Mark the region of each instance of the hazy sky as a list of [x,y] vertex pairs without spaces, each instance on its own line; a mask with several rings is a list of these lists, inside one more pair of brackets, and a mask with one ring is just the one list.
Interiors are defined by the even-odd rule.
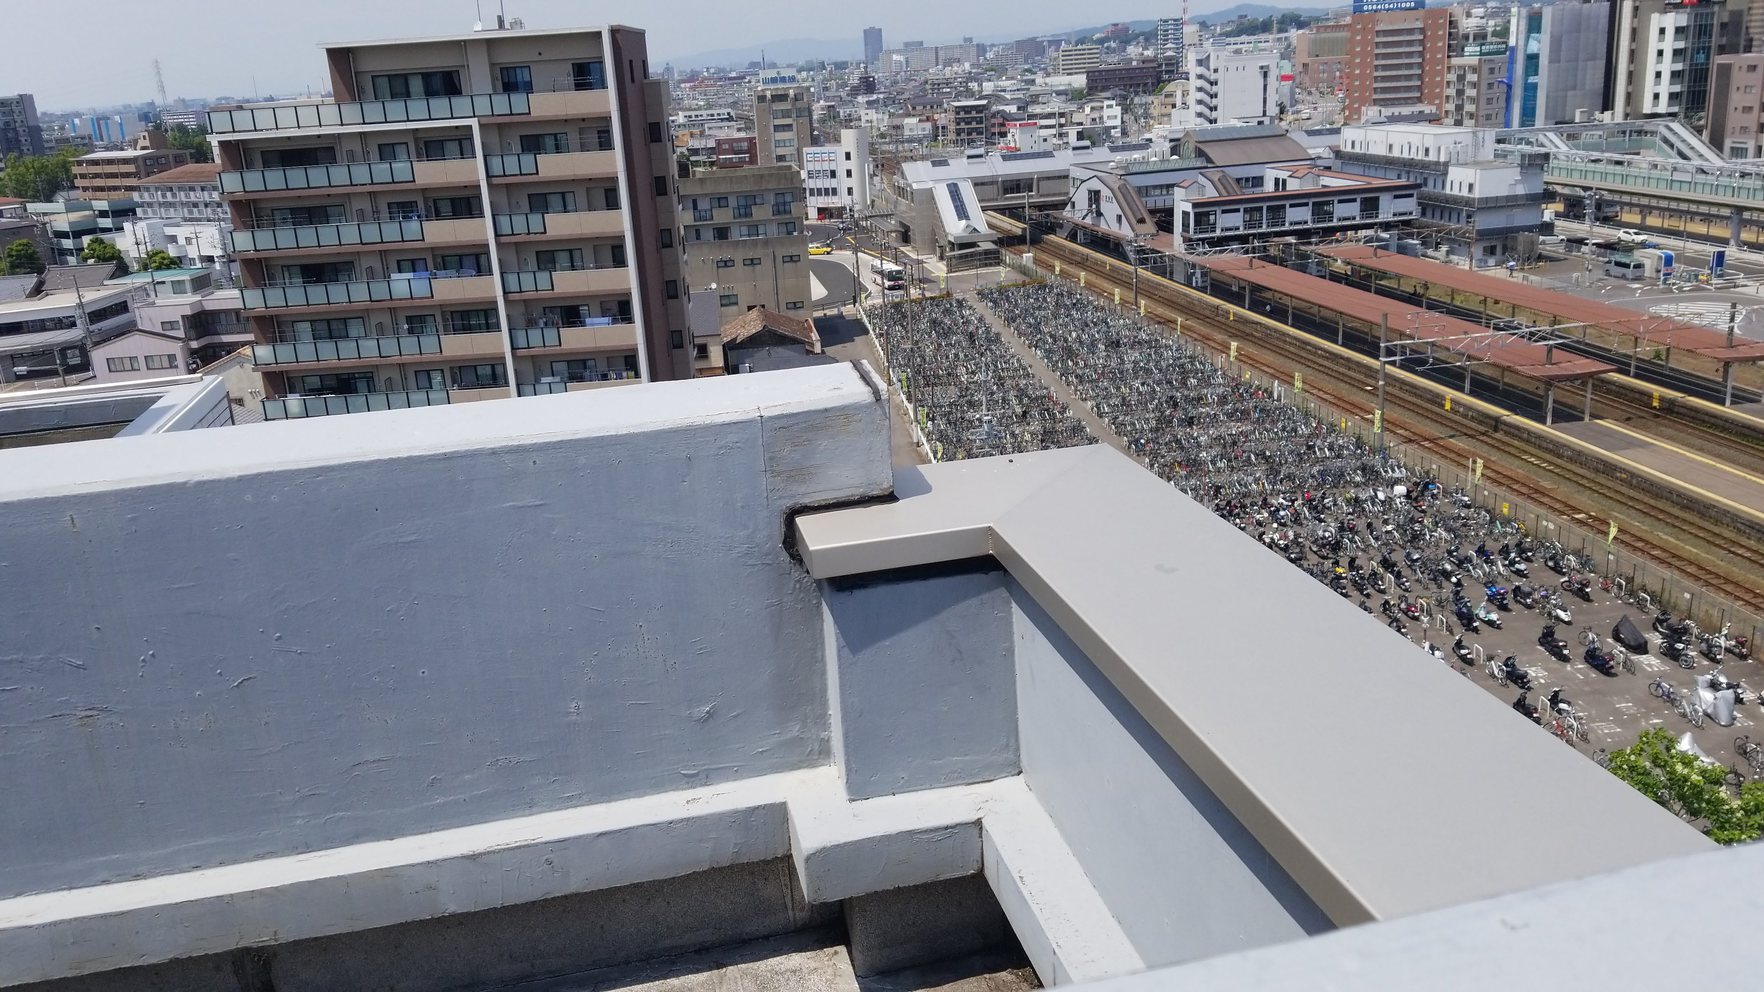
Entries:
[[[66,110],[154,99],[153,59],[161,59],[169,96],[251,95],[255,76],[257,92],[285,94],[324,86],[324,66],[316,46],[322,42],[407,37],[470,30],[480,2],[487,19],[493,19],[500,0],[298,0],[269,4],[246,0],[184,0],[158,5],[122,0],[0,0],[0,27],[11,40],[0,55],[0,93],[33,92],[41,110]],[[1043,0],[965,4],[938,0],[893,0],[887,3],[808,3],[803,0],[658,0],[650,3],[598,4],[575,0],[503,0],[510,17],[520,16],[531,29],[621,23],[647,29],[654,67],[679,56],[794,38],[849,39],[850,54],[861,54],[861,28],[878,24],[890,46],[904,40],[953,41],[963,35],[1016,37],[1124,20],[1179,14],[1180,0],[1124,0],[1095,6]],[[1196,0],[1193,12],[1221,9],[1237,0]],[[96,46],[92,58],[70,57],[89,37]],[[59,39],[52,44],[32,44],[27,39]],[[289,15],[271,20],[270,11]]]

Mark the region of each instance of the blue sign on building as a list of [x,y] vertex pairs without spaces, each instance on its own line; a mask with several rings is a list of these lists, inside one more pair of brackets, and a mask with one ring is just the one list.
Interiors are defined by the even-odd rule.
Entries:
[[1424,6],[1423,0],[1353,0],[1352,9],[1353,14],[1399,11],[1422,10]]

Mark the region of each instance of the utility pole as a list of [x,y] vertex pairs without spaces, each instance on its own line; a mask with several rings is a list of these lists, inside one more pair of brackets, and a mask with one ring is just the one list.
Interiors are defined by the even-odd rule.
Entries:
[[1377,387],[1377,405],[1374,423],[1374,431],[1377,435],[1377,447],[1381,452],[1387,449],[1384,423],[1386,388],[1386,352],[1389,327],[1389,318],[1387,313],[1381,316]]
[[[1734,363],[1731,359],[1723,363],[1723,385],[1724,397],[1723,406],[1732,407]],[[1730,350],[1734,347],[1740,311],[1739,304],[1735,301],[1730,303],[1730,309],[1727,330],[1726,344]]]

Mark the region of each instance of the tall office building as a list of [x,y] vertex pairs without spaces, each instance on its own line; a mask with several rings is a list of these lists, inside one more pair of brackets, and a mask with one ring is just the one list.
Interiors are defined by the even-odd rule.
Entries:
[[10,154],[33,155],[44,154],[43,134],[32,93],[10,95],[0,95],[0,158]]
[[1693,128],[1702,129],[1708,108],[1713,61],[1718,55],[1743,53],[1745,44],[1747,4],[1686,3],[1681,0],[1613,0],[1609,15],[1610,52],[1607,61],[1606,90],[1618,120],[1667,115],[1681,117]]
[[329,46],[326,52],[335,101],[216,109],[208,113],[244,284],[243,303],[257,339],[256,363],[266,379],[266,417],[292,417],[534,394],[691,375],[678,256],[665,80],[650,80],[642,30],[610,27],[566,30],[489,30],[451,37]]
[[1607,107],[1605,91],[1611,5],[1607,0],[1580,2],[1565,0],[1554,4],[1512,7],[1509,16],[1509,46],[1507,127],[1527,127],[1566,124],[1598,113]]
[[1345,121],[1358,124],[1370,113],[1385,115],[1428,111],[1442,113],[1446,100],[1446,74],[1453,47],[1455,9],[1446,8],[1422,9],[1419,0],[1407,0],[1415,5],[1407,9],[1394,9],[1392,4],[1381,2],[1375,12],[1355,13],[1350,20],[1347,67]]
[[810,86],[803,84],[758,87],[755,91],[755,130],[758,143],[758,163],[762,165],[783,164],[800,165],[802,150],[813,145],[813,92]]
[[882,29],[878,27],[866,27],[863,34],[865,63],[874,68],[881,56],[884,49],[884,45]]
[[1166,81],[1177,78],[1178,74],[1185,70],[1184,53],[1184,19],[1180,17],[1158,19],[1156,23],[1156,39],[1160,77]]

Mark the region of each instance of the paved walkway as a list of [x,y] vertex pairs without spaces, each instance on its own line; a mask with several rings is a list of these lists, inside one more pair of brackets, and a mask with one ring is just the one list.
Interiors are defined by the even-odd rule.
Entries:
[[1103,421],[1087,402],[1079,398],[1055,372],[978,296],[966,296],[974,308],[999,334],[1002,339],[1091,432],[1097,439],[1132,457],[1132,452],[1126,442]]

